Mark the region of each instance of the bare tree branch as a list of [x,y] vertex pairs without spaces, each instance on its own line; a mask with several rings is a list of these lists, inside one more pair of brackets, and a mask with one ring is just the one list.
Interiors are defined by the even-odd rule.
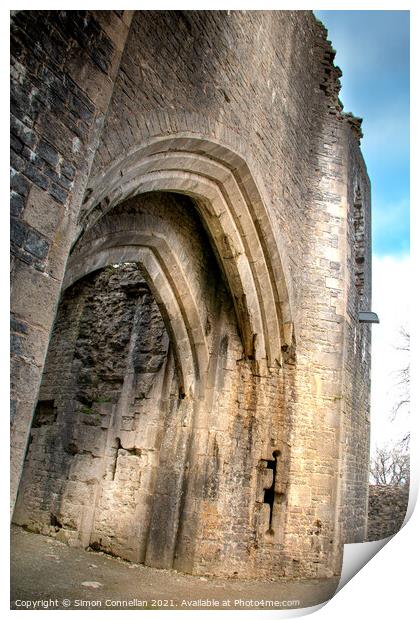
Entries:
[[405,446],[400,442],[391,447],[387,447],[377,448],[375,455],[371,460],[370,469],[370,473],[374,484],[389,485],[402,485],[409,484],[410,475],[409,454]]
[[[389,485],[404,485],[409,484],[410,476],[410,466],[409,453],[410,433],[408,432],[401,440],[389,445],[377,448],[375,455],[371,458],[370,467],[370,471],[371,479],[374,484]],[[402,410],[409,412],[410,398],[410,365],[408,360],[397,373],[397,381],[396,385],[399,389],[399,394],[396,402],[392,409],[391,418],[393,421]],[[410,335],[406,328],[401,327],[399,331],[400,338],[400,342],[394,349],[409,354],[410,350]]]
[[[409,360],[398,372],[396,385],[399,389],[399,396],[392,409],[391,418],[394,421],[396,417],[401,410],[406,410],[409,414],[410,396],[410,365]],[[410,353],[410,335],[405,327],[401,327],[399,331],[400,339],[400,343],[394,348],[398,351],[404,352],[408,354]]]

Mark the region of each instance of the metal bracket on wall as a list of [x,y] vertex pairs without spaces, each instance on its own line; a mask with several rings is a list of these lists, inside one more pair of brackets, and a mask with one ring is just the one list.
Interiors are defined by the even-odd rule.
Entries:
[[362,323],[374,323],[379,324],[379,319],[378,315],[374,312],[368,311],[359,311],[358,316],[359,322]]

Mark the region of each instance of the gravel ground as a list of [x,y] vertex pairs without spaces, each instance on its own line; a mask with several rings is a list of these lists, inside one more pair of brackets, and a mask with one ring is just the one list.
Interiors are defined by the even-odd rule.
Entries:
[[12,530],[11,547],[11,609],[191,609],[276,609],[312,606],[323,602],[332,597],[339,579],[270,582],[221,579],[197,577],[178,573],[172,570],[160,570],[131,563],[101,553],[72,548],[54,539],[31,533],[14,526]]

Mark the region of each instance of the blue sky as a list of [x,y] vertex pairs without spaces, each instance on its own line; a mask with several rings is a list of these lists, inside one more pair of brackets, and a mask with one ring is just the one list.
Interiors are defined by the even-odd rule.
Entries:
[[373,254],[379,257],[387,255],[401,257],[409,253],[409,11],[315,11],[315,15],[322,21],[328,30],[328,36],[337,52],[335,63],[343,72],[340,98],[346,111],[363,118],[362,128],[364,135],[361,144],[372,186],[373,234]]

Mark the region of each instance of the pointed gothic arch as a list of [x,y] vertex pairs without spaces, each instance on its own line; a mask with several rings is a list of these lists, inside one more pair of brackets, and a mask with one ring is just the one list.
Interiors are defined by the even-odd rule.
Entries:
[[107,213],[123,201],[140,194],[160,191],[182,193],[193,199],[216,250],[231,292],[246,356],[261,362],[267,360],[268,366],[282,363],[282,349],[292,344],[293,326],[289,295],[278,242],[261,194],[247,164],[241,156],[224,146],[210,140],[183,133],[166,137],[157,137],[141,145],[135,146],[101,173],[92,179],[79,220],[79,234],[83,234],[93,226]]
[[67,267],[63,288],[67,288],[81,278],[94,271],[116,263],[133,262],[139,263],[145,278],[160,309],[167,328],[172,337],[176,362],[180,378],[180,392],[184,394],[201,385],[200,380],[208,370],[209,355],[203,322],[203,314],[198,306],[198,297],[178,256],[182,250],[175,235],[170,237],[170,232],[162,221],[148,214],[126,215],[117,219],[106,216],[90,229],[70,257]]

